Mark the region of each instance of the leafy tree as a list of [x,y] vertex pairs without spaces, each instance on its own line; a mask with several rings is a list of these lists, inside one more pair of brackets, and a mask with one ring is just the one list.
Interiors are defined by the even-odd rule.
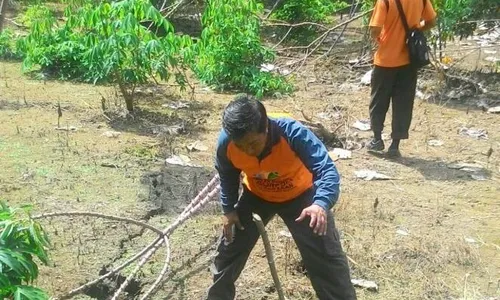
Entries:
[[[102,2],[97,5],[88,3],[73,12],[70,8],[66,9],[67,22],[60,29],[53,24],[35,23],[29,35],[22,43],[22,49],[25,54],[24,69],[31,70],[37,65],[50,72],[57,73],[61,79],[76,79],[94,83],[117,83],[124,97],[128,110],[133,111],[134,107],[133,103],[135,87],[157,77],[167,81],[173,75],[182,88],[186,85],[183,62],[192,60],[191,39],[187,36],[176,35],[172,26],[148,0],[125,0],[117,2]],[[162,37],[157,37],[142,24],[150,21],[158,28],[162,28],[167,34]]]
[[48,295],[42,290],[32,286],[33,281],[37,279],[39,272],[35,259],[36,257],[44,265],[48,265],[48,255],[46,250],[49,245],[49,240],[41,225],[31,219],[24,214],[29,211],[29,207],[24,207],[21,209],[13,209],[9,207],[2,201],[0,204],[0,298],[4,299],[25,300],[39,300],[48,299]]

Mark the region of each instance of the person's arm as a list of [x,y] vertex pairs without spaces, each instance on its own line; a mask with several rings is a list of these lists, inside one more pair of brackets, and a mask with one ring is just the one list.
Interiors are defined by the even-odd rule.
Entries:
[[387,5],[385,1],[383,0],[377,0],[369,24],[371,36],[374,41],[380,42],[380,35],[386,19],[387,13]]
[[426,1],[424,9],[422,13],[422,19],[424,23],[420,28],[421,31],[427,31],[436,26],[436,21],[437,15],[432,5],[431,1],[427,0],[424,1]]
[[241,170],[235,168],[227,156],[227,148],[229,140],[223,129],[218,138],[215,162],[215,167],[218,172],[220,179],[220,188],[221,186],[220,199],[224,214],[227,214],[235,210],[234,206],[238,200],[238,196]]
[[312,131],[297,121],[291,120],[286,124],[285,131],[289,142],[292,148],[307,168],[309,169],[313,176],[313,182],[315,191],[313,203],[321,207],[326,211],[330,210],[338,200],[340,191],[340,177],[332,159],[331,159],[325,146],[316,136]]

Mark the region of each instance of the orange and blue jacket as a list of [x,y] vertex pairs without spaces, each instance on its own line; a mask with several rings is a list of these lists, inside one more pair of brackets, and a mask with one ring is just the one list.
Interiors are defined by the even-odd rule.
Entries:
[[215,165],[220,177],[221,194],[220,198],[224,214],[233,211],[239,197],[239,189],[242,177],[243,183],[248,190],[266,202],[283,203],[294,199],[309,189],[314,188],[314,195],[313,202],[327,210],[331,209],[339,197],[340,176],[323,143],[306,127],[296,120],[285,118],[269,118],[267,144],[262,154],[258,157],[250,156],[238,149],[222,128],[219,136],[216,153]]

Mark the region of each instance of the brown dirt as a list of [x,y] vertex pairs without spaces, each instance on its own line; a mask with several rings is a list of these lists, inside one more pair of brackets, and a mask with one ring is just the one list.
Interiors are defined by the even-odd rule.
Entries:
[[[336,161],[343,179],[341,199],[334,209],[354,278],[373,280],[381,286],[378,293],[357,289],[359,299],[486,299],[500,298],[500,125],[499,115],[487,114],[473,106],[475,97],[459,102],[438,98],[416,102],[411,138],[403,143],[404,158],[394,161],[370,155],[363,150],[353,150],[353,159]],[[114,88],[50,81],[33,81],[21,74],[19,64],[1,62],[0,68],[0,189],[4,198],[14,205],[34,203],[36,213],[79,210],[94,211],[139,219],[164,228],[213,174],[213,152],[219,129],[221,111],[233,94],[215,94],[198,84],[193,100],[164,84],[158,89],[145,87],[135,117],[120,117],[123,105]],[[132,226],[87,218],[76,217],[44,220],[55,246],[51,251],[53,265],[42,268],[38,284],[55,296],[98,276],[101,270],[136,253],[155,236]],[[327,60],[314,70],[308,65],[296,79],[299,89],[294,96],[265,100],[269,111],[290,113],[298,118],[303,118],[299,110],[319,121],[318,113],[341,108],[342,119],[321,122],[330,129],[346,122],[340,131],[352,141],[363,142],[370,134],[350,128],[355,119],[367,119],[368,87],[358,85],[361,71],[353,71]],[[172,274],[154,299],[199,299],[211,281],[208,264],[220,226],[219,208],[213,202],[200,214],[179,228],[172,236]],[[286,228],[281,220],[275,218],[268,227],[284,289],[290,299],[314,299],[313,292],[300,264],[300,257],[292,241],[279,233]],[[260,241],[237,284],[239,299],[277,299]],[[143,270],[139,277],[137,290],[145,290],[159,272],[164,253],[162,249]],[[447,168],[453,162],[474,162],[485,166],[486,181],[475,181],[468,172]],[[204,168],[189,169],[165,165],[164,159],[173,154],[185,154]],[[354,170],[373,169],[396,178],[391,181],[365,181],[355,178]],[[489,140],[479,140],[459,135],[457,131],[462,125],[488,130]],[[442,86],[430,72],[419,88],[427,94]],[[185,145],[198,139],[209,147],[208,151],[188,152]],[[64,108],[60,127],[76,126],[76,131],[57,131],[57,102]],[[181,135],[171,136],[161,129],[180,123],[183,129]],[[161,107],[181,100],[191,104],[190,109],[173,109]],[[118,138],[111,138],[101,135],[110,129],[122,132]],[[104,96],[111,122],[102,115],[101,101]],[[445,143],[440,147],[427,146],[430,139],[439,139]],[[493,152],[489,159],[485,154],[491,146]],[[408,232],[407,236],[397,234],[398,229]],[[498,82],[498,75],[491,86]]]

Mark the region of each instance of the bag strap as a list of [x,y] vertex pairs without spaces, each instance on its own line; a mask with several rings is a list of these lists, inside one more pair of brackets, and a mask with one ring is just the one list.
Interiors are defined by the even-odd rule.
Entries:
[[[388,12],[389,8],[389,0],[383,0],[386,6],[386,9]],[[425,10],[427,2],[427,0],[422,0],[423,4],[423,9]]]
[[404,26],[407,33],[407,35],[410,30],[406,19],[406,18],[402,5],[400,1],[401,0],[395,0],[400,16],[400,17],[402,21]]

